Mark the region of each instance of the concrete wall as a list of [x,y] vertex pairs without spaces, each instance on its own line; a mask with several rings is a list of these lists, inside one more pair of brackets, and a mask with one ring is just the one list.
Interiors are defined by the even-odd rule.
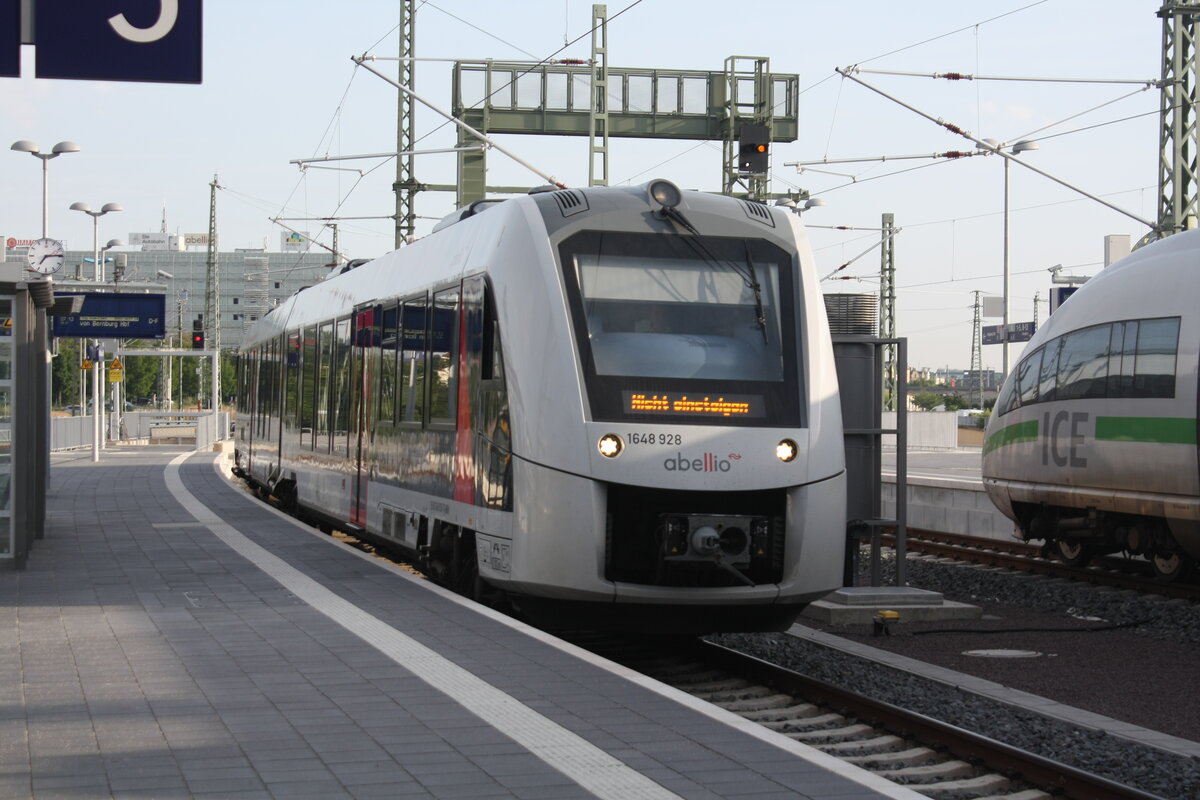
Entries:
[[[957,415],[953,412],[918,412],[907,412],[908,444],[909,449],[955,449],[958,445]],[[896,412],[883,411],[881,428],[888,429],[896,427]],[[890,434],[882,436],[884,447],[895,447],[895,436]]]
[[[956,479],[910,478],[907,484],[907,523],[908,527],[987,538],[1007,540],[1013,538],[1016,531],[1015,525],[997,510],[980,484],[972,481]],[[894,478],[885,475],[882,487],[882,517],[894,519],[896,512],[896,488]]]

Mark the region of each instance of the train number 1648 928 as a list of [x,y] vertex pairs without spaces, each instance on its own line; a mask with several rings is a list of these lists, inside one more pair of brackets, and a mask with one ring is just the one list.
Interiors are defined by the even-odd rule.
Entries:
[[627,439],[630,444],[650,444],[673,445],[677,446],[682,444],[682,437],[680,434],[666,433],[635,433],[627,433]]

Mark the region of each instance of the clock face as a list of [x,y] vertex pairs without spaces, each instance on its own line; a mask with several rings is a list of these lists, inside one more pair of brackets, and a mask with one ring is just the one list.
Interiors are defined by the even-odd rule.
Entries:
[[65,263],[65,251],[62,242],[47,238],[43,238],[34,241],[28,248],[27,257],[31,269],[45,275],[50,275],[59,271]]

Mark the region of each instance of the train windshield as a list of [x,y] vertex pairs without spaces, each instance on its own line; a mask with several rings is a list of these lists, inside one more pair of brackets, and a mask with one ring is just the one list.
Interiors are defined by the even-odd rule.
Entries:
[[562,247],[563,262],[595,418],[632,420],[729,423],[733,417],[757,425],[795,424],[798,412],[795,321],[791,256],[781,249],[761,240],[587,232],[571,237]]

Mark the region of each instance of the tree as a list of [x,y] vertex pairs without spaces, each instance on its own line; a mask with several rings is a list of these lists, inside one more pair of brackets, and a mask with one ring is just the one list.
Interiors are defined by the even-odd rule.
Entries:
[[947,411],[952,411],[965,408],[972,408],[971,404],[959,394],[951,394],[942,398]]
[[943,401],[942,396],[932,392],[921,392],[910,396],[912,403],[922,410],[927,411],[931,411],[941,405]]
[[73,338],[56,338],[58,355],[52,360],[51,371],[52,379],[51,394],[51,405],[59,407],[78,402],[81,373],[79,357],[81,340]]

